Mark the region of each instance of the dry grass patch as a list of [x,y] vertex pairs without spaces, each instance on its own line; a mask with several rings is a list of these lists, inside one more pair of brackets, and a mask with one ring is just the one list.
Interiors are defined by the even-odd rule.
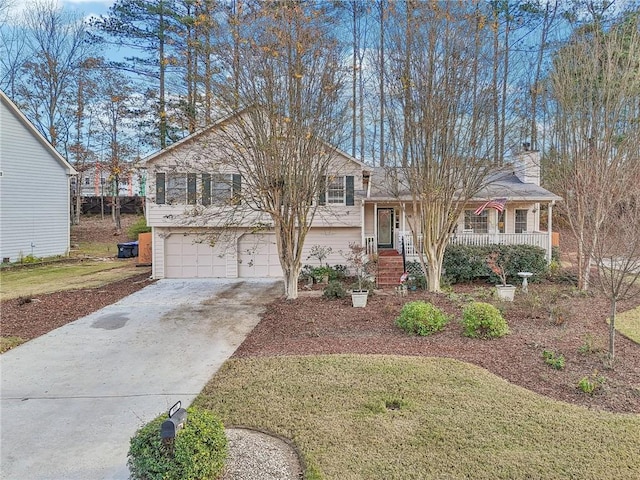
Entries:
[[136,269],[134,260],[117,260],[111,261],[87,261],[80,263],[56,263],[30,267],[5,270],[1,271],[0,299],[4,300],[21,297],[30,297],[65,290],[100,287],[109,283],[131,277],[139,274],[140,270]]
[[84,257],[88,256],[93,257],[108,257],[115,258],[118,254],[118,245],[116,240],[112,242],[79,242],[78,248],[71,250],[70,255],[72,257]]
[[14,336],[9,336],[7,337],[0,337],[0,354],[5,352],[20,345],[26,341],[20,337]]
[[483,369],[451,359],[386,356],[333,355],[310,357],[235,358],[227,362],[194,402],[220,414],[226,425],[243,425],[267,430],[293,440],[302,453],[307,466],[305,478],[345,480],[467,478],[482,479],[569,478],[640,479],[640,463],[637,458],[637,447],[640,443],[640,416],[597,412],[551,400],[509,383]]
[[640,306],[634,309],[621,313],[616,316],[615,326],[618,331],[630,339],[639,344],[640,344]]

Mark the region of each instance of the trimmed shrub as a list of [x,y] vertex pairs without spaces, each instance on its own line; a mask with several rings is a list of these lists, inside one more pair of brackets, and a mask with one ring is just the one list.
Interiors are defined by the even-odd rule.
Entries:
[[131,225],[127,231],[127,234],[130,240],[138,240],[138,235],[141,233],[146,233],[151,232],[151,227],[147,226],[146,219],[144,216],[139,218],[135,223]]
[[195,407],[187,409],[187,420],[183,429],[177,434],[172,451],[163,444],[160,435],[160,426],[167,416],[163,414],[138,430],[131,440],[128,455],[128,465],[132,479],[141,480],[192,480],[215,479],[221,474],[227,454],[227,441],[221,421],[211,412]]
[[323,297],[329,299],[340,299],[345,298],[347,294],[346,290],[341,282],[337,280],[331,280],[328,284],[323,291]]
[[333,280],[344,280],[347,276],[347,266],[338,264],[330,267],[331,269],[329,273],[329,277],[330,281]]
[[404,304],[399,316],[394,323],[409,334],[416,334],[422,336],[426,336],[442,330],[448,321],[447,315],[430,303],[422,301],[415,301]]
[[444,278],[451,284],[469,282],[476,278],[487,277],[492,273],[486,263],[486,259],[489,253],[486,247],[458,245],[448,245],[445,250],[443,261]]
[[493,273],[487,264],[487,258],[495,253],[498,264],[505,266],[508,282],[520,281],[517,272],[528,271],[535,275],[528,281],[533,282],[543,277],[547,270],[546,253],[544,249],[535,246],[525,245],[496,245],[480,246],[448,245],[445,251],[443,262],[444,276],[447,281],[452,284],[466,282],[479,278],[485,278],[492,283],[500,283],[499,277]]
[[509,333],[508,325],[499,310],[494,306],[488,303],[482,302],[470,302],[463,310],[463,317],[464,335],[473,338],[494,338],[501,337]]

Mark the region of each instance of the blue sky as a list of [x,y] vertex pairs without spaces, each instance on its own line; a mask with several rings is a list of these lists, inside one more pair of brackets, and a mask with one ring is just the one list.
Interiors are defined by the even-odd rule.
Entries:
[[106,13],[108,9],[114,2],[114,0],[74,0],[56,0],[59,5],[66,9],[73,10],[87,14],[96,14],[98,15]]
[[[66,10],[75,11],[88,15],[99,15],[106,14],[109,7],[113,4],[115,0],[53,0],[55,4],[61,6]],[[8,0],[8,2],[14,4],[10,11],[13,13],[18,13],[28,8],[32,1],[16,0]]]

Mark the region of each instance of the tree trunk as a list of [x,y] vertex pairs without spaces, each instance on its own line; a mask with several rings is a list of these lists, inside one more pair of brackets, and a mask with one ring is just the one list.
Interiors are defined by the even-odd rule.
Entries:
[[159,126],[160,146],[162,150],[167,147],[167,121],[165,95],[165,77],[166,63],[164,47],[165,43],[164,4],[161,2],[160,6],[159,25]]
[[616,299],[614,296],[611,300],[611,308],[609,330],[609,350],[608,354],[610,365],[612,366],[614,361],[615,353],[615,329],[616,307]]
[[352,137],[352,149],[351,153],[352,157],[356,158],[357,133],[357,83],[358,79],[357,72],[358,39],[357,24],[357,6],[355,1],[352,1],[351,8],[352,6],[352,47],[353,51],[352,66],[352,103],[351,107],[352,121],[351,133]]
[[440,279],[442,270],[441,265],[437,262],[429,262],[427,266],[427,284],[429,292],[441,292]]
[[424,245],[426,261],[424,267],[427,274],[427,287],[429,292],[440,292],[441,288],[440,284],[442,269],[442,255],[439,254],[437,245]]
[[82,196],[78,191],[75,200],[75,207],[73,224],[75,225],[79,225],[80,223],[81,214]]
[[295,300],[298,296],[298,274],[294,274],[292,270],[287,274],[289,275],[285,274],[284,279],[284,293],[288,300]]
[[380,114],[380,133],[379,146],[380,150],[379,155],[379,167],[385,167],[385,130],[384,126],[385,110],[385,83],[384,79],[385,63],[385,44],[384,26],[385,14],[385,4],[384,0],[381,0],[379,5],[380,9],[380,15],[379,19],[380,23],[380,38],[379,61],[379,74]]

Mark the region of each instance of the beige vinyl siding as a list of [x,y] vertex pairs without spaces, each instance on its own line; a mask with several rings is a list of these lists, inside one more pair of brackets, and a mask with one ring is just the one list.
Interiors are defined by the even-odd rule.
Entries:
[[165,237],[170,233],[167,231],[157,227],[152,227],[152,277],[156,279],[165,278],[165,263],[164,259],[165,255]]
[[[513,202],[506,205],[505,212],[505,233],[515,233],[515,210],[528,210],[527,217],[527,232],[539,231],[539,204],[535,204],[522,202]],[[497,217],[497,210],[490,208],[488,211],[488,226],[490,234],[498,231]],[[462,232],[464,228],[464,214],[458,218],[458,232]],[[479,205],[473,204],[467,209],[475,210]]]
[[324,262],[330,265],[345,265],[346,261],[344,256],[349,250],[349,244],[353,242],[361,245],[361,232],[360,228],[312,228],[307,235],[303,249],[302,265],[308,264],[315,265],[319,264],[317,258],[308,258],[312,248],[315,245],[330,247],[332,251]]

